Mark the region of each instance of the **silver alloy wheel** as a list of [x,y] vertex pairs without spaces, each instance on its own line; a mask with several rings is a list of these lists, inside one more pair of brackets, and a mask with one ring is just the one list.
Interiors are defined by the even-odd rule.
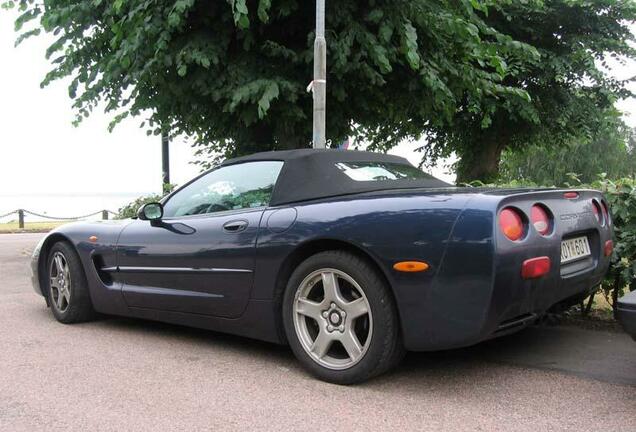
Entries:
[[54,253],[50,268],[51,301],[59,312],[65,312],[70,304],[71,290],[71,278],[68,263],[63,253],[58,251]]
[[371,309],[367,298],[361,286],[350,276],[340,270],[325,268],[311,273],[301,283],[296,292],[293,309],[293,320],[296,333],[303,348],[312,359],[320,365],[333,370],[342,370],[350,368],[359,362],[367,352],[372,338],[373,325]]

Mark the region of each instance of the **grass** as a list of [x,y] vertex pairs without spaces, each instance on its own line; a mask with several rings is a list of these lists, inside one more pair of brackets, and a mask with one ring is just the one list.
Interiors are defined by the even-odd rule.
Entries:
[[68,221],[42,222],[25,222],[25,229],[20,229],[17,221],[14,221],[6,223],[0,223],[0,233],[12,233],[35,232],[47,232],[64,224],[70,222]]

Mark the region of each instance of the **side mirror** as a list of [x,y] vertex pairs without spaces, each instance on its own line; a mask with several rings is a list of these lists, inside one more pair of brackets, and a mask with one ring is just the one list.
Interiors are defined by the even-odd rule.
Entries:
[[158,221],[162,219],[163,215],[163,208],[162,204],[154,202],[156,203],[148,203],[142,206],[138,211],[137,215],[139,220]]

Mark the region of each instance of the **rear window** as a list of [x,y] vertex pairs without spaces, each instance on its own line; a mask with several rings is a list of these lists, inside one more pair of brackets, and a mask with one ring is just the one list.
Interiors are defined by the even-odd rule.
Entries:
[[430,175],[413,166],[397,163],[375,162],[338,162],[335,166],[351,179],[355,181],[370,181],[405,180],[431,179],[435,178]]

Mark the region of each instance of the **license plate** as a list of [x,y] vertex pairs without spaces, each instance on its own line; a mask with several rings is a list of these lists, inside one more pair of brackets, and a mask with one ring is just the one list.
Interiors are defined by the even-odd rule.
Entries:
[[562,264],[574,261],[584,257],[590,256],[591,252],[588,239],[587,237],[577,237],[579,238],[568,239],[562,241],[561,250],[561,262]]

